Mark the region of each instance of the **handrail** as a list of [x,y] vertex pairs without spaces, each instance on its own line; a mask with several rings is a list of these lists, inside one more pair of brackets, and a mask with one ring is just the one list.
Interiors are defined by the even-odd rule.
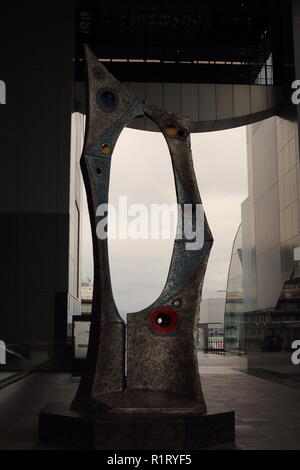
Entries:
[[29,343],[18,343],[10,344],[5,346],[6,352],[6,364],[0,364],[0,387],[13,379],[22,375],[30,373],[37,370],[43,370],[43,368],[50,371],[53,370],[61,370],[60,364],[64,364],[63,370],[71,370],[71,345],[67,343],[39,342],[33,342]]

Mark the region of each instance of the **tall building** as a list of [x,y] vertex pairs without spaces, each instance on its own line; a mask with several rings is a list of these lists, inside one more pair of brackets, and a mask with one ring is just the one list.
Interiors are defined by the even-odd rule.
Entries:
[[226,348],[244,351],[277,350],[290,350],[292,341],[300,337],[300,280],[299,275],[300,219],[299,149],[298,120],[296,109],[292,109],[285,115],[273,117],[251,126],[247,126],[248,187],[249,195],[242,205],[242,222],[234,243],[229,273],[225,314],[225,338]]
[[295,114],[287,117],[274,117],[247,128],[248,164],[248,180],[249,196],[242,206],[242,220],[243,260],[246,267],[244,283],[244,302],[246,311],[261,309],[274,306],[278,300],[282,286],[290,277],[293,267],[293,250],[299,243],[299,182],[298,177],[299,163],[298,123],[295,110]]
[[[289,364],[292,341],[300,338],[300,274],[299,270],[300,250],[300,196],[298,122],[296,110],[291,108],[285,115],[273,117],[247,128],[248,183],[249,195],[242,205],[242,223],[234,242],[229,272],[225,313],[225,349],[249,353],[251,367],[274,367],[274,360],[277,367]],[[266,353],[275,351],[288,353],[277,357]],[[262,356],[253,352],[264,352]]]
[[[248,314],[247,319],[247,327],[245,331],[246,348],[255,348],[262,338],[272,334],[273,329],[280,317],[276,313],[268,315],[268,309],[276,309],[284,284],[291,278],[294,268],[294,249],[300,245],[299,222],[300,209],[298,121],[295,108],[295,115],[280,117],[274,117],[248,128],[248,178],[249,196],[242,206],[242,224],[244,276],[244,312],[256,312],[256,318]],[[271,324],[264,333],[262,326]],[[300,321],[300,309],[298,319]],[[284,346],[290,347],[290,343]],[[280,335],[284,336],[283,330]]]
[[2,2],[0,20],[0,76],[6,85],[6,104],[0,106],[0,152],[1,156],[0,187],[0,212],[1,236],[0,249],[1,269],[0,292],[0,337],[7,343],[58,342],[66,341],[68,317],[80,311],[79,273],[80,253],[79,235],[81,194],[80,170],[78,162],[82,133],[78,128],[75,133],[76,121],[73,111],[73,60],[74,10],[70,1],[52,2]]
[[[290,351],[292,341],[300,337],[299,249],[300,241],[299,125],[300,121],[299,107],[292,104],[292,82],[285,82],[285,93],[290,96],[286,106],[277,111],[274,116],[247,126],[248,193],[248,197],[242,205],[241,218],[241,226],[234,242],[231,262],[228,277],[228,284],[225,314],[225,348],[251,353],[252,368],[263,362],[270,365],[275,359],[274,355],[268,356],[268,352]],[[293,57],[290,62],[295,68],[295,76],[299,78],[300,68],[299,29],[300,3],[292,0],[290,29],[293,35]],[[280,356],[280,361],[286,362],[288,356]],[[237,263],[239,250],[241,254],[239,263]],[[264,353],[261,357],[253,352]]]

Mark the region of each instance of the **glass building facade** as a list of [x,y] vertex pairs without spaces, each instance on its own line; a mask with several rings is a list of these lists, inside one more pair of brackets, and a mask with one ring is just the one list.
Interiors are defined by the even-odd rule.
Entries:
[[294,249],[294,267],[290,279],[284,283],[276,306],[272,309],[258,310],[254,312],[245,312],[244,321],[246,336],[246,349],[251,350],[276,351],[290,351],[292,342],[300,338],[300,268],[299,247]]
[[247,127],[248,191],[248,197],[242,204],[241,225],[234,241],[228,279],[225,313],[225,349],[248,353],[248,367],[253,368],[261,367],[270,368],[291,367],[290,357],[292,341],[300,338],[300,208],[298,120],[295,108],[289,108],[284,116],[270,118]]

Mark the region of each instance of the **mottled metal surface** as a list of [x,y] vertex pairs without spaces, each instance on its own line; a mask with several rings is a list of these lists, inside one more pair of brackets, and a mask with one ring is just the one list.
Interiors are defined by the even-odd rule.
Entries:
[[[197,401],[199,409],[204,412],[206,408],[202,393],[196,353],[194,334],[202,286],[207,262],[212,243],[212,236],[205,218],[204,244],[201,250],[193,251],[187,250],[185,244],[186,240],[175,241],[169,274],[161,296],[149,307],[141,312],[128,314],[128,329],[127,333],[128,355],[128,390],[153,390],[173,393]],[[167,112],[145,103],[145,114],[155,122],[164,134],[169,148],[172,160],[178,203],[182,205],[186,203],[200,204],[201,202],[193,167],[189,131],[189,120]],[[178,323],[175,329],[169,332],[158,332],[150,325],[149,318],[152,312],[161,307],[168,307],[174,309],[178,316]],[[170,136],[164,131],[171,122],[175,128],[184,130],[183,137]]]
[[[159,127],[167,142],[172,161],[178,203],[195,205],[201,202],[193,167],[190,139],[189,119],[167,112],[148,103],[140,102],[101,65],[87,48],[86,53],[89,89],[89,112],[85,143],[81,163],[87,194],[92,229],[94,253],[94,291],[91,332],[87,360],[87,368],[72,406],[75,409],[93,409],[106,410],[110,408],[118,408],[118,404],[129,402],[128,408],[132,410],[132,403],[140,410],[151,406],[151,398],[155,392],[159,393],[161,410],[168,409],[168,399],[172,402],[174,395],[182,400],[178,408],[204,413],[206,408],[201,388],[195,344],[194,334],[206,265],[213,241],[206,219],[204,223],[204,243],[201,249],[190,251],[186,249],[186,239],[175,240],[170,268],[166,284],[159,298],[150,306],[139,312],[128,314],[127,339],[127,389],[124,391],[124,324],[116,308],[113,298],[109,270],[107,240],[99,240],[96,235],[96,208],[101,203],[107,202],[112,152],[120,132],[135,116],[146,115]],[[99,90],[106,90],[116,98],[111,101],[109,110],[102,107],[99,98]],[[169,322],[168,327],[160,327],[156,321],[162,313]],[[177,132],[172,136],[166,131],[171,126]],[[103,155],[103,145],[110,150]],[[141,398],[143,391],[148,398]]]
[[[108,195],[112,152],[119,135],[128,122],[143,112],[141,103],[131,96],[127,89],[109,74],[92,53],[86,47],[86,58],[88,73],[89,112],[87,118],[87,126],[83,153],[80,161],[87,195],[93,242],[94,272],[94,289],[90,338],[86,363],[87,367],[72,405],[72,409],[86,409],[98,407],[99,403],[98,396],[108,393],[122,391],[124,387],[124,365],[125,325],[116,308],[112,293],[109,266],[107,240],[98,239],[96,233],[96,210],[99,205],[108,203]],[[117,98],[117,105],[114,109],[107,112],[101,109],[97,102],[97,97],[102,90],[113,90]],[[111,150],[108,154],[102,151],[102,144],[109,146]]]

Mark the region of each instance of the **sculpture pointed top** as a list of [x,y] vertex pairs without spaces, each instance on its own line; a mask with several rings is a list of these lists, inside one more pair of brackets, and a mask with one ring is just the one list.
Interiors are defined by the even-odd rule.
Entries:
[[99,140],[118,121],[128,108],[136,99],[124,84],[114,77],[93,53],[89,47],[84,45],[85,59],[88,75],[88,122],[85,145],[85,149],[91,146],[96,145]]
[[[85,59],[88,71],[90,81],[90,78],[96,79],[99,82],[103,82],[107,86],[111,86],[123,88],[124,86],[118,79],[113,76],[101,62],[94,54],[91,50],[87,44],[85,44],[84,47]],[[92,74],[92,77],[89,75]]]
[[84,52],[86,60],[90,59],[89,58],[97,60],[96,56],[93,54],[91,50],[87,44],[84,44]]

